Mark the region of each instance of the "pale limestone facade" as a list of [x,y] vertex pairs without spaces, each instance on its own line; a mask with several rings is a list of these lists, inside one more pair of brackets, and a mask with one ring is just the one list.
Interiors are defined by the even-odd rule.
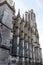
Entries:
[[41,50],[39,42],[39,34],[37,29],[36,18],[34,11],[31,9],[30,11],[26,12],[25,13],[25,19],[23,15],[22,19],[20,15],[20,9],[18,12],[17,17],[15,14],[15,10],[14,6],[10,6],[12,5],[12,0],[0,0],[0,65],[4,65],[2,64],[6,65],[10,65],[8,64],[13,65],[11,64],[16,65],[27,65],[25,64],[30,65],[32,65],[37,64],[35,65],[40,64],[41,64],[42,61]]

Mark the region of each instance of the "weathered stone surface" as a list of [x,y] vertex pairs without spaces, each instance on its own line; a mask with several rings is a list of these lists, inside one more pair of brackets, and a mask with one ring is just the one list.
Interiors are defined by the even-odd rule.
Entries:
[[[0,0],[0,63],[4,64],[8,63],[7,64],[9,63],[10,65],[14,65],[12,64],[17,65],[23,65],[21,64],[26,65],[26,64],[29,65],[33,65],[31,64],[36,62],[37,63],[41,62],[42,57],[41,56],[41,51],[39,41],[39,36],[37,28],[36,22],[35,18],[36,20],[35,14],[32,9],[31,11],[30,9],[30,11],[25,13],[25,20],[23,16],[23,20],[20,15],[20,9],[17,16],[16,17],[15,12],[12,8],[11,3],[12,5],[12,0],[5,0],[7,1],[3,0]],[[10,50],[8,49],[10,46]],[[13,20],[12,18],[13,16]],[[13,7],[14,9],[14,6]]]
[[0,48],[0,64],[3,63],[8,63],[9,51],[4,49]]
[[1,3],[5,1],[7,1],[11,6],[13,1],[11,0],[0,0],[0,4]]
[[[13,11],[12,10],[10,10],[10,8],[5,4],[3,6],[0,7],[0,12],[1,14],[0,14],[0,18],[2,16],[2,21],[6,26],[8,26],[9,28],[13,29],[12,16],[13,16]],[[11,33],[11,30],[9,30],[8,28],[5,27],[5,26],[2,26],[2,38],[3,38],[3,42],[1,43],[6,44],[6,43],[9,44],[11,39],[12,39],[12,33]],[[2,15],[3,15],[3,16]]]

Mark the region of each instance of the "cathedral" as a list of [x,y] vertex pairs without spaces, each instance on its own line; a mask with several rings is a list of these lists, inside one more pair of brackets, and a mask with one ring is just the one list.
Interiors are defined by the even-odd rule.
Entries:
[[18,10],[18,14],[16,16],[15,9],[15,2],[14,5],[12,0],[0,0],[0,65],[27,65],[25,64],[30,65],[41,65],[42,63],[42,50],[40,46],[39,37],[39,35],[36,22],[36,16],[33,10],[34,9],[29,10],[28,12],[26,11],[24,15],[21,17],[20,12],[20,10]]

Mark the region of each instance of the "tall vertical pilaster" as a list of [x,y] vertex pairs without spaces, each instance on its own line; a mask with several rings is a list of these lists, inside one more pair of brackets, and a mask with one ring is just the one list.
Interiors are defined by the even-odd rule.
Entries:
[[25,24],[24,19],[24,15],[21,21],[20,28],[20,45],[19,43],[20,47],[19,45],[20,49],[19,51],[20,53],[20,59],[23,59],[21,60],[22,64],[23,65],[25,65],[25,61],[24,52],[24,26]]
[[15,16],[14,23],[13,30],[14,30],[12,43],[12,56],[16,58],[16,64],[19,64],[19,48],[20,36],[20,24],[21,20],[20,15],[20,11],[18,11],[18,14],[16,18]]
[[24,54],[25,58],[25,65],[27,64],[28,65],[29,63],[29,48],[28,37],[28,23],[27,20],[25,24],[24,35],[24,39],[25,45],[24,50],[25,48],[24,52],[25,50],[25,56]]

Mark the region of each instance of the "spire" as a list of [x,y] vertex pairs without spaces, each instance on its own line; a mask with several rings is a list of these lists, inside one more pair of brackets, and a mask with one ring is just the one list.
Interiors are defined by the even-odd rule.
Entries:
[[24,22],[24,15],[23,13],[22,21]]
[[17,17],[20,17],[20,10],[19,8]]
[[25,15],[25,20],[27,23],[28,19],[28,12],[26,10]]

